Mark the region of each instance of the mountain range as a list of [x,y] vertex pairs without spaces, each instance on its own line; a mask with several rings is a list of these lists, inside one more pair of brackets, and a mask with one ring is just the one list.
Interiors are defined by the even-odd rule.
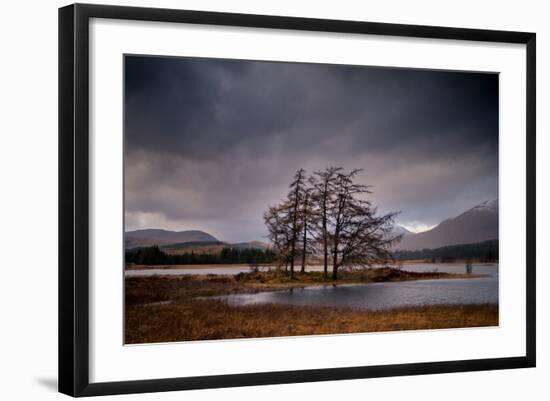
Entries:
[[406,232],[402,232],[404,235],[399,244],[394,249],[403,250],[435,249],[444,246],[471,243],[475,243],[487,240],[499,239],[499,216],[498,212],[499,206],[498,199],[495,200],[484,202],[474,207],[455,217],[447,219],[428,231],[417,233],[412,233],[402,227]]
[[144,230],[129,231],[125,233],[125,248],[130,249],[157,245],[167,252],[175,254],[199,249],[205,251],[220,251],[223,247],[228,246],[240,249],[267,249],[269,244],[259,241],[243,242],[230,244],[220,241],[215,237],[205,232],[198,230],[174,231],[159,229],[142,229]]
[[[455,217],[447,219],[428,231],[418,233],[414,233],[401,226],[395,225],[394,234],[403,234],[401,241],[393,249],[398,250],[407,250],[411,251],[423,249],[433,249],[445,246],[472,243],[498,239],[499,234],[498,199],[484,202]],[[268,244],[260,241],[244,242],[232,244],[226,243],[207,233],[199,230],[173,231],[158,229],[145,229],[126,232],[125,241],[125,248],[128,249],[158,245],[167,252],[176,254],[193,250],[200,250],[210,252],[217,252],[226,246],[243,249],[247,248],[260,249],[268,249]]]
[[156,245],[168,245],[180,243],[197,242],[220,242],[215,237],[205,232],[197,230],[177,231],[171,231],[160,229],[145,229],[126,232],[125,241],[125,247],[126,249]]

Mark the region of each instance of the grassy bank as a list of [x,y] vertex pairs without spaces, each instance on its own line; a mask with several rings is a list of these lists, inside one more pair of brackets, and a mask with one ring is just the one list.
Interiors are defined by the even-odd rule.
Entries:
[[264,304],[234,307],[218,300],[190,300],[172,304],[127,305],[126,309],[126,323],[125,340],[126,344],[202,340],[250,338],[324,334],[451,328],[492,326],[498,325],[498,305],[445,305],[399,308],[383,311],[368,311],[349,308],[342,308]]
[[[445,305],[399,308],[383,311],[369,311],[351,308],[318,306],[296,306],[269,304],[242,306],[232,306],[220,300],[203,298],[208,296],[276,290],[315,285],[334,285],[331,280],[325,280],[320,272],[298,273],[292,281],[284,272],[270,272],[243,273],[233,276],[218,276],[210,275],[131,277],[126,278],[125,327],[125,343],[144,343],[195,340],[263,337],[424,329],[489,326],[498,325],[498,305]],[[374,269],[360,272],[343,272],[337,284],[427,279],[472,277],[476,276],[433,272],[415,273],[390,269]]]

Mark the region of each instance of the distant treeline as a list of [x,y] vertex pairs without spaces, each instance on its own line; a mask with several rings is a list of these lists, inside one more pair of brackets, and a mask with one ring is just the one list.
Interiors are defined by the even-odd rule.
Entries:
[[460,259],[465,259],[478,260],[482,262],[494,262],[499,260],[499,244],[498,240],[490,240],[477,243],[447,246],[434,249],[425,249],[413,251],[394,251],[394,258],[398,260],[428,260],[434,262],[451,262]]
[[274,252],[268,249],[259,249],[251,248],[241,249],[229,247],[224,247],[220,253],[212,254],[190,252],[176,255],[165,253],[157,246],[135,249],[126,251],[125,256],[126,263],[131,263],[149,265],[208,264],[255,264],[272,263],[275,258]]

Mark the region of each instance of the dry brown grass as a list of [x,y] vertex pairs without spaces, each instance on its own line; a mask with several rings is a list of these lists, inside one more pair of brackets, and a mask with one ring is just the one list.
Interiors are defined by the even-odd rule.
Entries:
[[[218,295],[282,289],[308,285],[332,285],[332,281],[325,281],[320,273],[306,273],[291,281],[284,274],[272,273],[249,273],[233,276],[162,276],[126,278],[125,327],[125,340],[127,344],[200,340],[227,339],[386,331],[491,326],[498,325],[498,305],[445,305],[399,308],[383,311],[369,311],[351,308],[316,306],[295,306],[272,304],[262,304],[246,306],[232,306],[220,300],[199,298]],[[399,281],[408,279],[431,278],[449,278],[447,273],[408,273],[382,270],[372,273],[346,273],[339,282]]]
[[483,305],[445,305],[399,308],[382,311],[368,311],[349,308],[342,308],[264,304],[244,306],[231,306],[220,300],[191,300],[186,302],[171,304],[155,304],[127,305],[126,310],[126,323],[125,340],[126,344],[203,340],[249,338],[367,332],[494,326],[498,324],[498,306],[493,304]]

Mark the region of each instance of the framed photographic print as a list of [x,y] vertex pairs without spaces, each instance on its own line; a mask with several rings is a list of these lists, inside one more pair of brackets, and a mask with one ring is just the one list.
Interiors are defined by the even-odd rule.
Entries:
[[223,13],[77,4],[59,9],[59,390],[65,394],[82,396],[533,367],[535,360],[535,34],[531,33]]

